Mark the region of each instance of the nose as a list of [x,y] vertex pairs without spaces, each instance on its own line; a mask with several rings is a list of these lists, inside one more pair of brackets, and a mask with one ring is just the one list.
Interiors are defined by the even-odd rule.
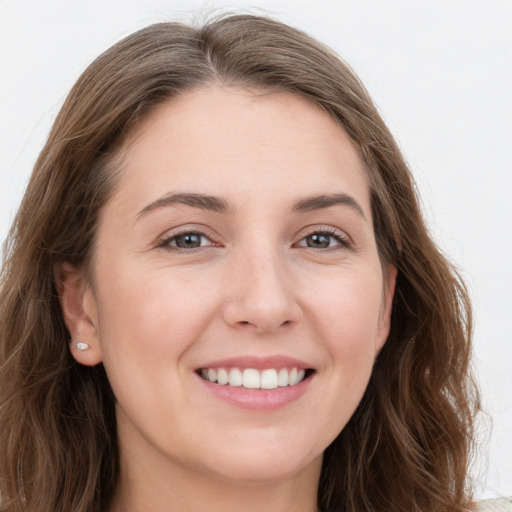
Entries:
[[253,254],[241,258],[239,263],[235,267],[230,269],[227,286],[228,292],[223,311],[224,321],[233,328],[252,330],[259,334],[274,333],[279,330],[297,324],[302,318],[302,310],[297,299],[295,280],[285,262],[277,255],[267,255]]

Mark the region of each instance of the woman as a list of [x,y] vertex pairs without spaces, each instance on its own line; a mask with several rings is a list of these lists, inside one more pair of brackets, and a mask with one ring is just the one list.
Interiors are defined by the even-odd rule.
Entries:
[[470,372],[471,310],[464,284],[430,239],[420,212],[412,179],[397,146],[359,80],[337,56],[308,36],[273,20],[251,16],[227,16],[196,29],[172,22],[151,26],[121,41],[93,62],[70,92],[38,161],[8,241],[1,288],[1,435],[0,493],[5,511],[267,510],[324,511],[463,511],[472,507],[468,473],[478,396]]

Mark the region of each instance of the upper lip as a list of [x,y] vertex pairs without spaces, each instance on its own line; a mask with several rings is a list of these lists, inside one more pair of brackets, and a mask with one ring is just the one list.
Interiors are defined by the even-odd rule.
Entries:
[[299,369],[312,369],[312,366],[298,359],[283,355],[265,356],[244,355],[207,362],[203,365],[198,367],[198,369],[219,368],[223,367],[228,368],[236,367],[239,368],[252,368],[260,370],[269,369],[291,368],[295,367]]

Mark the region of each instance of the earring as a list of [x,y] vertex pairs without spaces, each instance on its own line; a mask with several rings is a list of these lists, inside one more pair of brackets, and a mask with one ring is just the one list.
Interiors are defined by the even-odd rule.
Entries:
[[90,348],[90,345],[86,343],[78,342],[74,344],[76,345],[75,346],[78,350],[83,351],[84,351]]

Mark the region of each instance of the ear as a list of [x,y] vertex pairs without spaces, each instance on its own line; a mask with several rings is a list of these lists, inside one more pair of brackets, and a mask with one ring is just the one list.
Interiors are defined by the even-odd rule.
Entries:
[[[65,324],[71,334],[71,352],[76,361],[83,365],[92,366],[102,361],[102,353],[99,341],[97,315],[97,306],[93,291],[83,271],[77,269],[67,262],[56,266],[54,272],[61,307]],[[76,343],[86,343],[89,347],[85,350],[78,350]]]
[[378,332],[375,345],[376,353],[379,353],[388,338],[391,324],[391,318],[393,299],[395,290],[397,275],[397,269],[392,265],[388,265],[384,277],[385,288],[384,289],[380,314],[379,315]]

